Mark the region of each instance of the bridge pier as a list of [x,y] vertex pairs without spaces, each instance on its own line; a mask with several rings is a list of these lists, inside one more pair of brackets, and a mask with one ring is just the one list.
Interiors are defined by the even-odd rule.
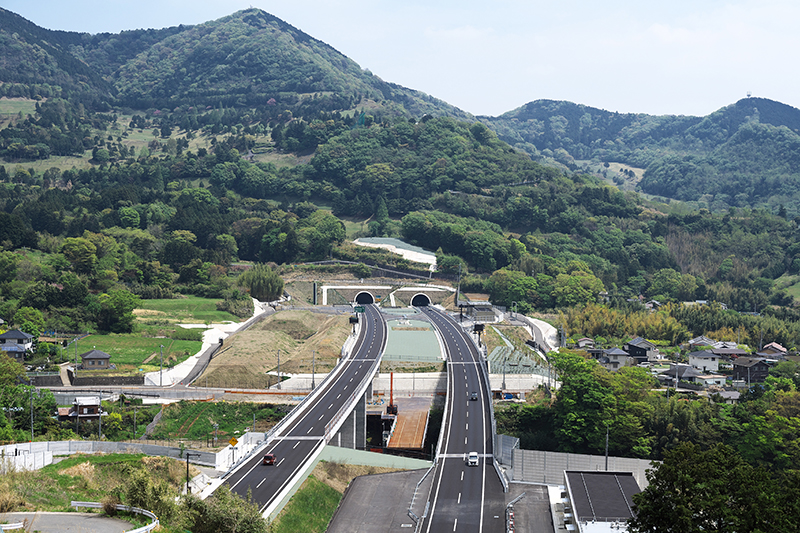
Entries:
[[367,391],[356,404],[353,410],[344,421],[340,429],[331,441],[331,443],[339,447],[354,449],[366,449],[366,412],[367,398],[372,396],[371,384]]

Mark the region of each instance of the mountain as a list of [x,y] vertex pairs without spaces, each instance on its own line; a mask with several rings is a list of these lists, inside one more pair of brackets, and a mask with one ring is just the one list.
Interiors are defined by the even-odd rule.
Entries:
[[688,201],[697,201],[717,210],[738,207],[786,205],[790,212],[797,212],[790,207],[800,198],[800,110],[784,104],[763,98],[746,98],[704,117],[680,116],[654,116],[643,114],[621,114],[563,101],[538,100],[497,117],[479,117],[483,122],[497,133],[499,138],[537,158],[552,158],[573,168],[578,168],[577,160],[622,163],[645,171],[638,190],[651,194]]
[[424,93],[383,81],[328,45],[261,10],[250,8],[221,19],[194,26],[181,26],[159,30],[140,30],[96,35],[43,29],[11,12],[0,8],[0,79],[6,87],[3,96],[49,96],[78,97],[93,105],[102,100],[114,105],[137,109],[160,108],[172,109],[178,106],[248,107],[274,105],[283,110],[344,111],[369,102],[371,107],[387,114],[418,117],[427,113],[444,114],[460,118],[472,118],[469,114]]

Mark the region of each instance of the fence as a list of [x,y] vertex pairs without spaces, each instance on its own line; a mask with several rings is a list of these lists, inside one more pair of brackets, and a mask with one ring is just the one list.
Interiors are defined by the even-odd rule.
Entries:
[[239,437],[236,448],[227,447],[217,452],[190,450],[186,448],[149,444],[137,442],[75,441],[48,441],[0,446],[0,455],[5,460],[0,463],[0,469],[12,467],[18,469],[38,469],[52,463],[53,456],[71,455],[77,453],[93,454],[98,453],[140,453],[153,456],[165,456],[183,460],[187,450],[193,454],[190,462],[220,470],[226,469],[235,461],[242,458],[263,442],[265,434],[260,432],[249,432]]
[[[139,514],[146,516],[152,520],[151,524],[126,532],[129,533],[147,533],[159,526],[159,521],[157,516],[153,513],[147,510],[135,507],[120,504],[116,504],[116,509],[119,511],[124,511]],[[75,507],[76,511],[79,507],[103,509],[103,503],[92,502],[71,501],[70,507]]]
[[[552,484],[564,484],[564,470],[601,471],[605,470],[605,456],[601,456],[518,449],[514,449],[512,453],[513,463],[513,481],[519,481]],[[650,460],[615,457],[608,457],[608,470],[618,472],[631,472],[639,485],[643,490],[649,484],[646,477],[646,471],[652,468]]]

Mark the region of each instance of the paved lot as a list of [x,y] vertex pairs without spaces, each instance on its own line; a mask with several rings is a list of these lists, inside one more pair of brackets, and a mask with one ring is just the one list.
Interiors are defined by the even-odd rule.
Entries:
[[26,531],[38,531],[42,533],[120,533],[134,528],[131,523],[122,520],[108,517],[93,513],[42,513],[8,513],[0,515],[0,521],[11,523],[21,522],[27,519]]
[[547,488],[543,485],[523,483],[510,483],[509,491],[506,495],[506,502],[510,502],[524,492],[525,496],[514,505],[516,531],[520,533],[554,533]]
[[370,533],[404,531],[412,531],[416,523],[406,514],[416,485],[422,477],[426,469],[408,471],[358,477],[350,484],[340,505],[327,530],[328,533]]

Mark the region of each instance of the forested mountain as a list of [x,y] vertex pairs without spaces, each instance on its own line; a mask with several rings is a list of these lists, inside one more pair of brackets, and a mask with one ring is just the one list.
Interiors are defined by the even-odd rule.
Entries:
[[762,98],[746,98],[704,117],[660,116],[615,113],[566,102],[543,100],[533,102],[498,117],[481,117],[482,121],[497,132],[501,139],[538,157],[549,157],[572,168],[578,168],[577,160],[593,160],[601,162],[618,162],[647,170],[638,187],[646,193],[687,201],[699,201],[711,209],[722,210],[732,207],[767,206],[775,211],[782,204],[792,213],[798,213],[796,205],[800,192],[800,109]]
[[[639,297],[670,301],[711,299],[743,312],[792,303],[785,291],[800,275],[800,238],[787,213],[741,207],[719,213],[649,202],[633,192],[623,192],[582,171],[570,158],[603,158],[648,164],[645,185],[691,191],[705,175],[711,188],[717,167],[749,152],[752,164],[735,167],[743,182],[761,167],[791,174],[797,110],[753,98],[704,118],[613,114],[561,102],[537,102],[491,123],[501,134],[438,100],[382,81],[326,45],[260,10],[250,9],[198,26],[95,35],[46,31],[6,11],[0,11],[0,35],[5,59],[0,95],[19,97],[0,105],[0,255],[0,316],[9,321],[21,308],[41,311],[49,327],[72,330],[107,329],[101,304],[111,292],[158,299],[185,292],[234,300],[242,295],[228,280],[237,260],[286,265],[330,256],[414,268],[395,259],[348,247],[343,219],[351,221],[350,235],[395,236],[436,251],[444,275],[470,271],[464,286],[489,293],[500,306],[517,302],[519,310],[567,308],[603,301],[621,305]],[[546,166],[521,150],[563,158],[569,168]],[[540,152],[508,128],[522,124],[529,128],[529,141],[543,142]],[[762,194],[771,184],[768,177],[745,194],[722,188],[718,195]],[[788,328],[775,338],[790,344],[800,341],[800,333]],[[760,147],[771,138],[783,139],[768,150]]]
[[85,103],[97,106],[106,103],[135,109],[189,107],[259,107],[278,110],[275,114],[289,110],[300,117],[312,112],[349,110],[367,100],[390,115],[421,116],[428,112],[468,118],[469,114],[423,93],[385,82],[326,44],[259,9],[251,8],[221,19],[194,26],[182,26],[158,30],[140,30],[95,35],[42,29],[7,10],[0,9],[0,96],[81,96]]

